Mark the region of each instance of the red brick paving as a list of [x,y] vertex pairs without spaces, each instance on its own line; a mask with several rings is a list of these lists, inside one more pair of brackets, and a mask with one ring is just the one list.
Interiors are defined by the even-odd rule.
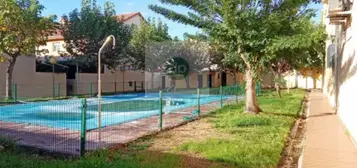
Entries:
[[319,91],[311,91],[310,96],[309,115],[307,123],[307,130],[306,134],[305,147],[302,166],[305,168],[357,168],[357,151],[354,145],[351,140],[346,133],[337,115],[335,115],[333,109],[328,102],[327,98]]

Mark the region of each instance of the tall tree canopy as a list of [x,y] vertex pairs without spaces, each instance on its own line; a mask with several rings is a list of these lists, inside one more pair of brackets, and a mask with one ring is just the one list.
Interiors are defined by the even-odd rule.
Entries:
[[[55,16],[46,17],[42,17],[41,14],[44,8],[37,0],[2,0],[0,4],[0,60],[9,62],[6,73],[6,97],[11,99],[12,95],[11,85],[12,81],[12,74],[16,61],[19,56],[28,55],[35,55],[37,47],[41,45],[45,45],[47,40],[47,36],[50,35],[55,25],[54,22]],[[42,50],[37,52],[43,52]]]
[[295,27],[296,35],[288,37],[284,37],[279,39],[276,39],[269,48],[270,53],[276,56],[272,60],[271,58],[270,66],[275,74],[276,75],[276,79],[281,78],[282,74],[290,70],[295,69],[299,70],[305,78],[310,72],[313,77],[320,76],[323,67],[323,63],[325,52],[325,41],[327,36],[324,25],[311,22],[310,18],[306,18],[300,20]]
[[131,46],[130,54],[132,58],[134,64],[138,66],[139,69],[144,69],[151,72],[156,70],[159,66],[159,65],[163,60],[158,57],[154,55],[154,51],[157,52],[161,53],[157,47],[156,48],[157,44],[164,43],[168,41],[172,41],[172,39],[168,32],[168,26],[160,20],[156,20],[155,18],[149,18],[147,22],[143,22],[140,26],[134,28],[133,34],[132,38],[130,42]]
[[280,96],[279,88],[281,84],[284,84],[284,80],[282,78],[283,74],[294,69],[300,70],[304,70],[308,69],[313,72],[321,71],[323,63],[323,58],[325,51],[325,41],[327,37],[324,26],[320,24],[313,23],[311,20],[309,15],[294,23],[291,30],[295,35],[290,36],[286,37],[285,36],[275,39],[268,48],[268,53],[274,56],[271,58],[266,67],[271,69],[275,76],[275,86],[277,90],[278,95]]
[[103,12],[101,11],[100,6],[97,5],[95,0],[82,0],[82,5],[80,11],[76,9],[72,11],[62,27],[66,50],[68,55],[76,57],[74,58],[83,65],[92,66],[97,66],[98,52],[107,36],[112,35],[116,36],[116,46],[114,50],[110,49],[102,53],[102,60],[103,64],[107,65],[109,69],[114,69],[119,65],[126,61],[128,61],[126,56],[127,52],[126,48],[128,47],[131,37],[132,27],[126,25],[115,16],[114,4],[109,2],[105,3]]
[[258,79],[263,66],[272,59],[273,55],[267,54],[267,48],[276,38],[287,37],[295,35],[291,30],[294,22],[298,20],[313,11],[305,9],[311,1],[307,0],[218,0],[205,0],[197,1],[175,0],[159,0],[165,4],[176,5],[186,7],[192,11],[186,14],[182,14],[173,10],[157,5],[149,5],[150,9],[164,16],[169,19],[176,21],[180,23],[192,25],[202,29],[206,33],[215,41],[219,44],[224,46],[230,53],[234,53],[244,62],[246,77],[246,111],[252,113],[259,113],[261,110],[256,100],[255,85],[254,80]]
[[142,23],[139,27],[135,27],[133,32],[133,36],[130,42],[130,53],[131,59],[133,64],[137,66],[138,69],[143,69],[151,73],[151,87],[154,87],[154,72],[163,64],[165,60],[163,59],[164,55],[168,55],[168,45],[162,46],[162,44],[166,44],[166,42],[171,42],[172,39],[168,32],[168,26],[160,20],[156,20],[155,18],[149,18],[147,21]]

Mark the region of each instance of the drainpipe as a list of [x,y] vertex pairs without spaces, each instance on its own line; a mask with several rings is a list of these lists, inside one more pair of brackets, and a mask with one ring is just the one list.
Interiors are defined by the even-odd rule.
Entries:
[[333,42],[335,45],[334,65],[334,86],[335,90],[334,97],[335,101],[334,108],[336,114],[337,114],[338,108],[338,101],[339,87],[338,72],[339,64],[338,59],[340,52],[338,48],[340,45],[342,39],[340,39],[341,37],[341,27],[339,24],[337,27],[336,25],[336,30],[335,30],[338,37],[335,36],[335,39],[333,39]]
[[334,75],[334,83],[335,91],[334,95],[335,99],[335,106],[334,104],[335,108],[334,106],[335,113],[337,113],[338,107],[338,86],[339,88],[338,84],[339,86],[338,81],[338,54],[336,53],[334,57],[335,64],[334,67],[335,70]]

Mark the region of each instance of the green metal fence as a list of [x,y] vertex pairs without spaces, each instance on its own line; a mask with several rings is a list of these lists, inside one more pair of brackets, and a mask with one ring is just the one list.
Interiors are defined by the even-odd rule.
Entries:
[[[21,139],[21,144],[56,152],[83,156],[88,151],[94,150],[120,143],[126,143],[147,134],[168,128],[196,119],[216,109],[221,108],[228,104],[233,104],[238,102],[244,98],[245,90],[243,85],[235,85],[233,86],[224,86],[216,88],[200,88],[164,90],[159,91],[145,90],[140,94],[136,94],[138,92],[130,92],[135,94],[112,94],[112,96],[104,96],[101,100],[101,104],[99,109],[99,99],[90,95],[82,97],[52,101],[41,101],[28,103],[24,102],[20,104],[0,106],[0,134],[15,139]],[[22,99],[17,96],[20,86],[18,84],[14,84],[14,99]],[[57,84],[57,93],[61,93],[62,86]],[[86,84],[86,87],[95,88],[92,84]],[[260,94],[260,88],[258,84],[256,92]],[[96,95],[94,89],[92,95]]]

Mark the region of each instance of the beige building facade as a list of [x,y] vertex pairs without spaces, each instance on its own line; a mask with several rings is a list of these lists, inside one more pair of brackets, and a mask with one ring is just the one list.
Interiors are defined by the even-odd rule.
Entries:
[[[52,97],[54,92],[56,96],[67,96],[66,79],[66,74],[62,73],[54,73],[56,74],[48,73],[42,73],[36,72],[36,56],[22,56],[18,58],[14,68],[12,86],[14,94],[15,92],[15,85],[16,83],[17,94],[18,98],[44,97]],[[5,96],[6,87],[5,83],[6,75],[6,70],[8,65],[7,61],[0,64],[0,98],[6,97]]]

